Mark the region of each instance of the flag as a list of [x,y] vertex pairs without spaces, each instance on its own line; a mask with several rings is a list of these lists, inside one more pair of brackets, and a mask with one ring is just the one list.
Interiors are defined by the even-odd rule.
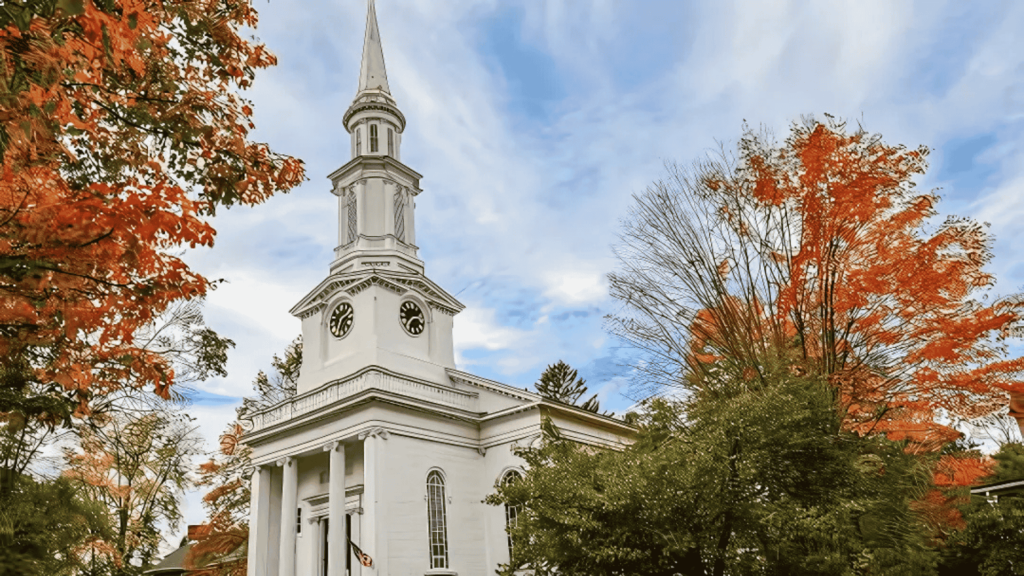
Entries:
[[373,567],[373,561],[371,557],[363,552],[356,544],[349,540],[348,543],[361,565],[367,567]]

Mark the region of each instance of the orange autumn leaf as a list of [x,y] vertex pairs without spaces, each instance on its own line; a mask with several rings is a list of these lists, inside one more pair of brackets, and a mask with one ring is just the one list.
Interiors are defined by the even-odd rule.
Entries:
[[[936,213],[937,195],[916,190],[913,178],[926,172],[928,149],[885,144],[880,137],[863,132],[848,133],[843,123],[812,121],[795,126],[782,144],[749,132],[742,140],[734,173],[712,169],[702,174],[700,184],[720,201],[714,212],[725,214],[738,237],[765,230],[755,223],[786,220],[790,236],[763,234],[751,240],[762,253],[764,266],[778,278],[768,298],[724,295],[722,304],[699,311],[690,326],[691,362],[715,362],[749,352],[730,343],[745,331],[755,342],[798,343],[800,353],[839,389],[847,427],[862,433],[885,433],[890,439],[910,441],[910,451],[934,451],[959,433],[938,421],[940,414],[971,418],[1007,409],[1016,416],[1024,411],[1010,406],[1010,399],[1024,397],[1024,358],[1012,357],[1004,341],[1024,328],[1024,296],[984,299],[996,280],[985,268],[992,259],[992,238],[981,224],[965,218],[950,217],[932,230],[924,226]],[[962,473],[943,478],[969,484],[978,477]]]
[[[147,388],[167,398],[175,377],[165,359],[133,345],[133,335],[178,300],[200,297],[211,287],[207,279],[189,268],[179,256],[181,247],[212,246],[215,231],[209,220],[219,206],[258,203],[303,181],[303,163],[249,139],[253,109],[238,91],[250,87],[256,71],[275,63],[264,47],[242,37],[240,29],[257,26],[257,14],[249,1],[207,0],[84,0],[79,11],[54,10],[52,3],[14,3],[4,7],[11,17],[0,31],[0,79],[5,87],[0,102],[0,363],[24,367],[41,390],[56,382],[65,390],[66,414],[40,413],[33,415],[53,423],[72,415],[85,418],[94,399],[124,386]],[[43,364],[24,365],[35,356],[47,358]]]

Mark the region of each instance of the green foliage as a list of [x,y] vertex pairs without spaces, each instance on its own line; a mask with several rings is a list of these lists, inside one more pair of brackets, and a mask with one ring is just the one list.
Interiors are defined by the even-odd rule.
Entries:
[[[584,380],[578,377],[577,371],[560,359],[556,364],[550,365],[545,369],[535,387],[540,395],[548,399],[571,405],[576,405],[578,401],[587,391]],[[580,407],[591,412],[597,413],[600,409],[596,394],[584,402]]]
[[964,508],[965,528],[954,533],[949,540],[943,554],[939,572],[941,576],[989,576],[1024,575],[1024,497],[1007,497],[989,502],[983,497],[972,497],[970,504]]
[[1024,444],[1020,443],[1006,443],[1001,446],[1000,451],[993,456],[997,463],[996,469],[991,477],[986,479],[986,483],[992,483],[1019,480],[1024,480]]
[[10,491],[0,495],[0,576],[62,576],[76,574],[88,564],[92,544],[100,545],[111,535],[109,518],[103,506],[91,500],[69,480],[62,478],[54,480],[37,480],[22,474]]
[[273,405],[294,396],[297,392],[297,383],[302,362],[303,343],[300,335],[287,346],[283,358],[275,354],[271,362],[273,373],[269,377],[263,370],[259,371],[252,385],[258,394],[255,398],[244,398],[242,406],[237,409],[239,419],[244,419],[250,414]]
[[[942,555],[940,570],[941,576],[985,576],[1024,575],[1024,488],[998,495],[974,495],[963,509],[965,528],[952,534]],[[1020,443],[1005,443],[993,457],[997,463],[993,475],[985,479],[986,484],[1024,480],[1024,446]]]
[[541,448],[519,450],[529,467],[522,481],[498,487],[488,502],[521,507],[513,530],[514,558],[500,573],[510,575],[518,568],[530,567],[540,576],[556,573],[567,576],[748,574],[752,575],[933,574],[936,553],[926,547],[927,528],[910,506],[930,488],[930,468],[903,452],[904,445],[879,438],[864,438],[842,431],[831,389],[820,378],[795,376],[770,367],[758,385],[739,378],[723,382],[714,394],[695,396],[685,401],[651,400],[640,406],[638,440],[623,452],[596,450],[561,439],[549,422]]
[[182,519],[182,504],[185,492],[193,486],[192,458],[200,453],[202,441],[192,418],[165,412],[152,412],[141,415],[121,414],[111,418],[103,426],[80,431],[80,449],[65,451],[66,468],[64,475],[94,500],[108,509],[113,534],[109,542],[114,554],[91,564],[91,575],[136,576],[157,560],[160,546],[164,543],[165,530],[179,524]]

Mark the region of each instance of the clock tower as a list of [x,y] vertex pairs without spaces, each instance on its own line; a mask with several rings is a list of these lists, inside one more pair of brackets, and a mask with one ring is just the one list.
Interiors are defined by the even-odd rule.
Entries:
[[542,421],[555,422],[564,437],[588,446],[619,450],[631,441],[632,428],[615,419],[547,399],[526,390],[469,374],[455,368],[452,338],[453,319],[464,306],[426,277],[416,244],[415,211],[422,176],[400,160],[406,120],[389,88],[373,0],[369,4],[357,94],[342,118],[349,138],[350,159],[328,177],[338,202],[338,240],[327,276],[290,311],[302,320],[303,352],[297,393],[246,415],[243,442],[253,450],[247,576],[370,576],[488,574],[510,559],[511,545],[506,531],[516,518],[484,501],[496,486],[522,477],[524,463],[514,448],[531,445],[542,437]]
[[406,121],[389,89],[374,5],[370,0],[357,94],[342,119],[349,136],[351,160],[329,175],[338,204],[338,243],[328,277],[290,311],[301,319],[304,347],[298,390],[301,394],[374,365],[415,377],[433,379],[445,376],[445,369],[455,369],[452,336],[453,316],[464,308],[457,300],[427,278],[415,242],[415,200],[421,192],[421,175],[401,162],[401,145]]

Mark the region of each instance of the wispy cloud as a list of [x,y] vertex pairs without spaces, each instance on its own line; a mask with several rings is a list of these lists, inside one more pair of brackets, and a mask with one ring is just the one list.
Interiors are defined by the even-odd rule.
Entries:
[[[665,160],[692,161],[721,142],[733,146],[745,121],[770,128],[781,137],[802,114],[833,113],[883,134],[887,142],[933,146],[932,169],[919,185],[943,188],[942,212],[972,215],[990,222],[998,239],[995,269],[1007,290],[1024,285],[1024,259],[1013,247],[1023,241],[1024,183],[1024,5],[1018,3],[749,1],[685,3],[669,0],[575,2],[567,0],[379,0],[377,6],[390,83],[409,124],[403,142],[403,161],[425,175],[417,205],[417,237],[429,276],[469,305],[455,320],[459,366],[519,386],[533,382],[546,365],[562,358],[577,367],[607,408],[623,410],[628,357],[602,330],[602,316],[613,310],[603,275],[616,267],[610,249],[634,194],[662,175]],[[210,297],[207,317],[214,327],[238,343],[229,363],[230,377],[207,384],[206,391],[235,398],[249,392],[252,378],[299,333],[299,322],[286,311],[326,275],[337,236],[336,202],[324,177],[348,159],[348,140],[340,119],[355,93],[366,3],[352,0],[260,3],[259,35],[279,57],[279,66],[259,75],[253,91],[259,138],[306,161],[310,182],[255,209],[230,210],[217,217],[217,246],[189,257],[203,273],[229,281]],[[221,405],[203,418],[228,420],[232,411]]]

